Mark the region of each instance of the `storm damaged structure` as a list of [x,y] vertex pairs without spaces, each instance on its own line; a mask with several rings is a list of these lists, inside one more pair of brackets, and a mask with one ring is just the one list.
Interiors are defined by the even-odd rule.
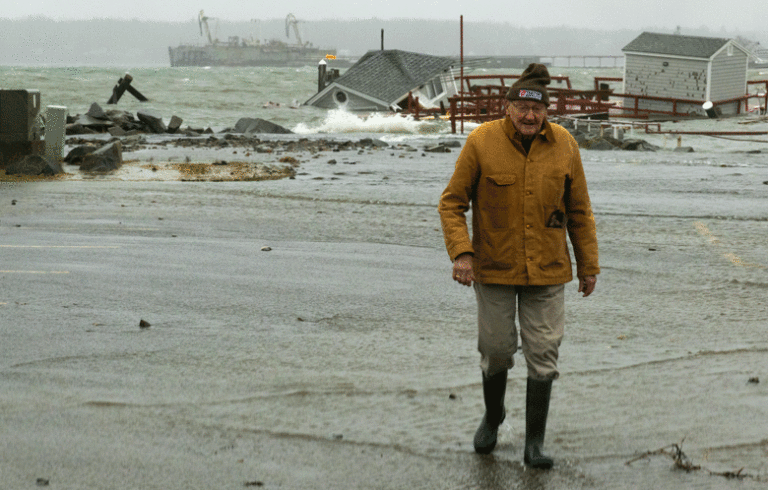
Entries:
[[307,100],[304,104],[326,109],[342,109],[352,111],[399,111],[405,109],[417,99],[419,104],[425,108],[437,108],[448,105],[448,98],[458,93],[455,69],[458,63],[455,59],[399,50],[379,50],[368,52],[341,76],[330,80],[322,85],[314,96]]
[[702,105],[708,101],[713,102],[722,115],[734,115],[739,113],[747,87],[747,71],[750,53],[733,39],[700,37],[644,32],[622,49],[625,56],[625,65],[623,94],[642,97],[625,97],[623,108],[644,113],[706,115]]

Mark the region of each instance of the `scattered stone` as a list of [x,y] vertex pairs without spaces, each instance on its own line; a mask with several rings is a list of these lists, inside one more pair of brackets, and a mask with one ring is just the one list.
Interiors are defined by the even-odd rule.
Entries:
[[284,163],[294,164],[298,164],[300,162],[295,158],[290,156],[286,156],[279,159],[279,162]]
[[452,400],[456,400],[458,398],[456,394],[452,393],[450,394],[449,395],[449,399]]
[[461,142],[457,140],[440,140],[437,144],[448,148],[461,148],[462,146]]
[[15,199],[11,201],[12,206],[13,205],[16,205],[17,203],[17,199],[16,201]]
[[80,170],[94,172],[106,172],[116,170],[122,165],[122,145],[118,140],[102,147],[95,151],[86,155],[80,165]]
[[6,175],[21,175],[34,176],[45,175],[49,176],[63,173],[63,169],[60,163],[49,159],[45,156],[32,154],[34,155],[28,155],[7,165],[5,171]]
[[693,153],[694,151],[695,150],[691,147],[677,147],[672,151],[676,152],[687,153]]
[[327,163],[331,165],[333,165],[337,164],[337,160],[333,159],[332,159],[327,162]]
[[259,250],[264,251],[266,251],[267,252],[272,250],[272,248],[268,246],[264,246]]
[[141,329],[145,329],[151,327],[151,324],[148,322],[142,319],[141,318],[139,325],[139,326]]
[[429,147],[424,149],[425,152],[436,153],[449,153],[451,152],[450,148],[446,147],[441,144],[439,144],[436,146]]
[[758,384],[759,382],[759,378],[757,377],[753,377],[749,378],[748,382],[754,384]]
[[264,483],[261,481],[253,481],[249,482],[245,482],[244,486],[257,486],[259,487],[264,486]]
[[42,478],[37,478],[36,482],[37,486],[47,486],[51,483],[50,482],[48,479]]

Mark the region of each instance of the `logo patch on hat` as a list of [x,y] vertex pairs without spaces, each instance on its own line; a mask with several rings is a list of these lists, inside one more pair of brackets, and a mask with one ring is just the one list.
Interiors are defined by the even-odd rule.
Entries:
[[525,89],[521,89],[519,92],[519,96],[520,98],[531,99],[542,100],[542,93],[534,90]]

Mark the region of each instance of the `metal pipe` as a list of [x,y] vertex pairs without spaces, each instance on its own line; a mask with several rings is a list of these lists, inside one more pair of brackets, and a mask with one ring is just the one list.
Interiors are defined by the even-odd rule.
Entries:
[[[461,110],[463,116],[464,110],[464,97],[463,93],[464,75],[464,56],[463,33],[463,14],[460,17],[460,73],[461,81],[460,86]],[[462,116],[460,124],[461,134],[464,134],[464,119]]]

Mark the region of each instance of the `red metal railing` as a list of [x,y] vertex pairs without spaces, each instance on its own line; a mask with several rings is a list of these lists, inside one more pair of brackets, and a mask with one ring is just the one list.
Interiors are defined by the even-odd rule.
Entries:
[[[478,75],[465,78],[467,86],[459,95],[449,98],[452,130],[455,134],[457,121],[483,122],[504,117],[506,109],[506,101],[505,96],[508,89],[505,80],[520,78],[515,75]],[[550,102],[548,110],[550,114],[555,115],[582,114],[587,113],[606,113],[616,104],[607,100],[611,94],[609,90],[573,90],[569,77],[559,76],[552,78],[565,83],[568,88],[562,88],[554,87],[548,88]],[[493,80],[499,80],[501,85],[479,84],[472,85],[472,80]]]
[[[699,109],[703,103],[701,100],[669,98],[642,95],[615,93],[600,82],[620,82],[624,79],[612,77],[595,77],[595,90],[572,90],[569,77],[553,77],[567,82],[568,89],[553,87],[548,89],[550,96],[549,114],[557,115],[607,113],[608,115],[626,118],[648,118],[651,114],[676,118],[681,118],[701,115]],[[520,78],[514,75],[477,75],[465,78],[467,86],[465,91],[456,96],[449,98],[452,131],[456,133],[456,121],[483,122],[504,117],[506,108],[505,95],[508,88],[504,80]],[[747,81],[749,91],[750,86],[763,86],[761,92],[714,102],[714,107],[737,103],[736,114],[749,110],[748,101],[752,99],[758,99],[758,105],[763,112],[768,106],[768,80]],[[640,101],[665,102],[671,104],[671,110],[649,109],[640,108]],[[501,85],[473,85],[471,80],[493,79],[500,80]],[[620,105],[615,99],[633,100],[631,106]],[[691,111],[691,107],[697,108]]]
[[[516,75],[506,74],[502,75],[498,74],[491,74],[487,75],[472,75],[464,76],[463,79],[467,86],[459,89],[468,92],[472,92],[479,88],[484,86],[483,84],[473,83],[482,80],[495,80],[499,83],[494,85],[496,86],[507,87],[507,81],[519,79],[522,75]],[[569,77],[565,76],[552,76],[551,80],[561,83],[565,82],[568,89],[572,89],[572,86]],[[513,85],[509,82],[509,86]]]

